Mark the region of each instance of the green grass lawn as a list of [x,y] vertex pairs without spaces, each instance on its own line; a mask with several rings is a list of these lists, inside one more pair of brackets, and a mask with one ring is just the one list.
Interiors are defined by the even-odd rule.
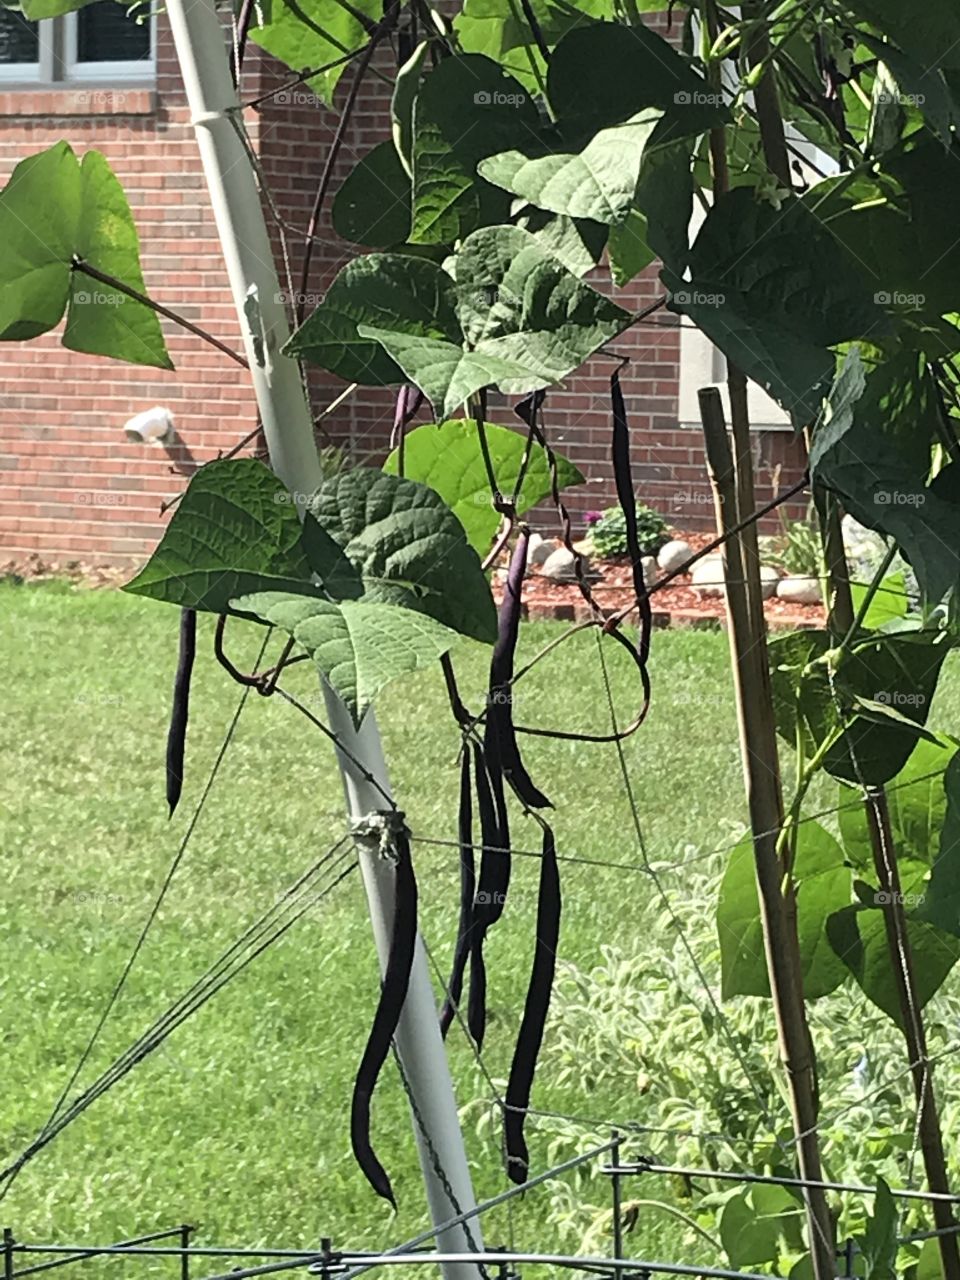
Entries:
[[[393,1068],[386,1069],[374,1105],[375,1140],[401,1200],[397,1219],[370,1193],[349,1152],[348,1113],[353,1075],[376,1001],[377,968],[359,879],[355,874],[23,1170],[0,1213],[21,1238],[108,1241],[184,1221],[199,1223],[203,1242],[312,1248],[323,1234],[350,1248],[393,1245],[425,1224],[406,1103]],[[8,676],[0,775],[3,894],[0,900],[0,1151],[11,1157],[35,1135],[59,1094],[130,951],[201,792],[240,693],[212,657],[210,619],[202,619],[183,801],[173,821],[167,821],[163,777],[164,739],[178,628],[176,611],[113,592],[5,585],[0,587],[0,644]],[[328,742],[288,704],[253,695],[163,910],[83,1078],[90,1081],[335,839],[345,826],[339,778]],[[648,722],[626,747],[650,857],[666,863],[692,858],[737,837],[745,812],[724,635],[678,630],[656,634],[652,664],[655,698]],[[458,739],[438,672],[390,688],[378,712],[396,794],[416,836],[448,840],[455,835]],[[555,801],[558,848],[563,855],[638,867],[640,857],[614,748],[529,740],[530,771]],[[589,970],[605,945],[643,936],[663,907],[644,873],[565,861],[562,959]],[[489,945],[491,1022],[484,1059],[498,1083],[506,1078],[530,961],[538,864],[519,857],[511,902]],[[581,635],[539,665],[518,690],[517,718],[539,723],[608,729],[608,711],[592,635]],[[426,940],[446,969],[457,917],[458,866],[454,847],[415,845]],[[533,1105],[549,1111],[646,1120],[634,1073],[625,1065],[622,1078],[585,1092],[580,1077],[539,1076]],[[471,1120],[468,1132],[479,1197],[503,1189],[496,1134]],[[453,1030],[450,1050],[460,1103],[474,1116],[488,1091],[463,1035]],[[542,1203],[533,1192],[512,1219],[519,1245],[545,1248]],[[467,643],[455,655],[464,693],[476,703],[489,652]],[[613,648],[609,671],[624,723],[637,705],[635,677]],[[566,1155],[549,1124],[530,1124],[534,1170]],[[948,726],[960,721],[960,682],[953,678],[938,702],[936,720]],[[674,1257],[670,1226],[650,1228],[635,1244]],[[237,626],[233,643],[239,663],[251,662],[262,632]],[[531,654],[560,628],[533,623],[524,629],[522,654]],[[487,1242],[505,1243],[511,1223],[501,1211],[486,1226]],[[316,685],[303,665],[288,676],[291,687],[316,698]],[[538,846],[536,827],[518,820],[516,838],[527,849]],[[109,1275],[173,1274],[117,1262]]]

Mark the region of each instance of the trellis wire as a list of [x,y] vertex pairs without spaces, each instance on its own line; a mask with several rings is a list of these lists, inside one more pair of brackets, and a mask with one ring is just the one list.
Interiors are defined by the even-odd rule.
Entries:
[[[684,870],[699,863],[732,851],[743,840],[742,836],[736,840],[685,859],[670,863],[652,863],[648,865],[595,858],[581,853],[565,854],[557,852],[558,861],[606,869],[651,875],[653,867],[661,875]],[[863,802],[859,798],[833,806],[827,807],[801,817],[795,825],[799,826],[844,812],[861,809]],[[542,857],[542,850],[512,848],[508,849],[475,841],[473,848],[537,859]],[[887,794],[942,777],[942,770],[933,770],[895,785],[887,785]],[[411,834],[411,839],[416,843],[457,849],[457,841],[447,838]],[[760,835],[777,834],[771,831]]]
[[[344,835],[309,869],[297,879],[289,892],[300,897],[284,898],[275,903],[228,948],[187,991],[176,1001],[84,1091],[27,1146],[16,1159],[0,1172],[0,1179],[7,1179],[0,1198],[8,1191],[22,1168],[74,1120],[160,1045],[178,1026],[195,1013],[255,959],[287,932],[306,912],[323,901],[356,866],[355,862],[337,872],[349,853],[336,857],[332,869],[333,879],[314,893],[304,885],[350,838]],[[293,915],[269,932],[276,921],[270,917],[281,916],[293,907]],[[243,946],[257,944],[243,955]]]
[[[249,690],[244,690],[240,697],[193,814],[127,961],[103,1009],[90,1038],[35,1142],[39,1142],[53,1126],[65,1103],[66,1099],[88,1060],[144,946],[147,936],[155,921],[175,875],[182,861],[216,779],[247,701]],[[0,1188],[1,1203],[18,1175],[21,1164],[15,1164],[0,1172],[0,1182],[9,1178]],[[258,664],[265,653],[270,635],[269,628],[260,646]]]

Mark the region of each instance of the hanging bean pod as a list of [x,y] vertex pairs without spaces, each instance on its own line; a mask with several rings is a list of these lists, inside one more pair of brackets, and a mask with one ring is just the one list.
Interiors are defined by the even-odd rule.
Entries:
[[625,520],[627,546],[631,564],[632,576],[640,623],[637,651],[646,707],[650,698],[650,682],[646,667],[649,655],[652,626],[652,613],[644,576],[637,521],[636,503],[630,458],[629,426],[618,370],[611,377],[611,396],[613,427],[612,448],[612,461],[617,495]]
[[[465,741],[462,754],[459,813],[458,820],[458,842],[460,858],[460,915],[451,974],[440,1016],[441,1034],[446,1037],[462,995],[465,972],[470,953],[474,914],[474,900],[476,888],[476,877],[473,838],[472,790],[471,781],[471,751]],[[474,753],[479,758],[479,747],[474,746]]]
[[524,1125],[548,1012],[555,973],[562,905],[558,865],[553,831],[544,824],[537,913],[535,954],[520,1028],[505,1097],[505,1143],[508,1175],[514,1183],[523,1183],[528,1177],[529,1155],[524,1133]]
[[509,830],[501,778],[495,800],[494,782],[488,770],[484,752],[478,749],[475,754],[475,781],[482,847],[479,881],[474,901],[470,939],[470,986],[467,1016],[469,1033],[479,1048],[483,1045],[486,1020],[486,976],[483,948],[487,931],[502,915],[510,878]]
[[521,758],[512,715],[514,662],[520,622],[522,589],[527,563],[529,532],[525,528],[520,534],[510,562],[499,614],[498,635],[491,661],[489,690],[487,700],[485,745],[488,761],[495,760],[507,781],[523,804],[530,808],[550,807],[550,801],[534,784]]
[[361,1169],[376,1193],[397,1207],[389,1176],[373,1150],[370,1135],[370,1109],[373,1092],[392,1043],[407,994],[416,945],[418,897],[407,831],[400,826],[393,838],[395,857],[395,908],[392,937],[377,1010],[355,1081],[351,1112],[351,1138],[353,1150]]
[[179,650],[166,748],[166,797],[171,818],[176,809],[182,792],[185,757],[185,747],[189,713],[189,696],[196,649],[196,609],[183,608],[180,617]]

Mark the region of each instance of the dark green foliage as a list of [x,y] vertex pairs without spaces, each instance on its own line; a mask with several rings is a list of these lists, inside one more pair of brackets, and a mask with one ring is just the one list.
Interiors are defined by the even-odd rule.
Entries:
[[[615,506],[605,510],[598,521],[591,526],[590,537],[595,554],[602,559],[628,555],[626,520],[622,508]],[[665,519],[647,505],[637,503],[637,527],[640,550],[645,555],[653,555],[669,540],[669,527]]]

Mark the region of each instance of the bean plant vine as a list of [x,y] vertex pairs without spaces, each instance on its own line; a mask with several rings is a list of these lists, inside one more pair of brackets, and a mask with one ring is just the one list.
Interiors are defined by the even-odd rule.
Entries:
[[[341,78],[348,85],[306,227],[299,229],[301,300],[325,218],[357,251],[312,311],[298,304],[284,358],[319,367],[351,387],[397,387],[394,434],[384,467],[334,465],[316,493],[291,494],[257,457],[228,456],[200,467],[174,509],[158,548],[126,589],[181,609],[181,649],[168,747],[167,802],[175,809],[186,768],[189,689],[198,611],[217,616],[215,657],[239,683],[271,696],[293,662],[311,661],[359,724],[385,685],[421,668],[441,668],[462,740],[457,831],[462,874],[459,929],[441,1021],[446,1032],[461,1007],[478,1050],[486,1024],[485,940],[504,915],[516,823],[534,823],[542,838],[535,957],[505,1099],[507,1173],[523,1182],[529,1159],[523,1131],[561,943],[561,890],[549,798],[532,775],[520,745],[539,735],[618,745],[641,727],[656,689],[651,600],[668,579],[645,583],[624,387],[635,371],[621,336],[655,318],[695,327],[727,357],[727,408],[714,388],[700,392],[705,460],[715,491],[751,830],[730,854],[718,908],[724,1002],[748,995],[771,998],[795,1138],[770,1161],[802,1175],[803,1263],[818,1280],[835,1275],[836,1218],[823,1183],[816,1053],[807,1007],[850,980],[900,1029],[915,1090],[918,1142],[930,1190],[951,1191],[923,1011],[960,956],[960,771],[955,742],[926,728],[945,657],[956,644],[960,565],[960,265],[960,11],[948,0],[907,7],[897,0],[675,0],[668,39],[650,26],[653,0],[465,0],[455,13],[420,0],[305,0],[262,8],[246,1],[234,17],[233,73],[239,79],[250,42],[287,64],[294,79],[331,105]],[[21,162],[0,195],[0,339],[24,342],[59,326],[70,349],[170,369],[160,315],[237,361],[245,359],[148,293],[128,201],[103,156],[62,142]],[[515,724],[516,649],[532,506],[551,504],[584,600],[583,629],[629,653],[637,674],[638,708],[627,726],[575,734],[562,725]],[[590,362],[610,372],[611,458],[635,590],[630,607],[612,615],[592,595],[562,493],[584,476],[552,446],[550,391]],[[761,602],[757,522],[804,487],[817,513],[827,626],[767,639]],[[417,893],[407,827],[393,802],[388,844],[399,892],[392,950],[353,1098],[352,1132],[355,1154],[375,1192],[392,1201],[394,1189],[370,1139],[370,1101],[402,1007],[417,928]],[[753,382],[780,404],[807,445],[804,481],[758,510],[747,388]],[[392,130],[336,184],[336,165],[363,89],[375,81],[389,92]],[[271,667],[244,673],[229,656],[230,618],[281,632],[285,647]],[[841,532],[843,515],[878,533],[889,550],[872,582],[852,585]],[[862,1250],[874,1277],[896,1272],[892,1198],[880,1187]],[[484,706],[466,707],[457,688],[454,651],[463,637],[492,646]],[[947,1198],[936,1201],[929,1261],[946,1280],[960,1280],[956,1225]],[[856,804],[842,809],[839,840],[805,813],[812,782],[826,772]],[[639,312],[621,290],[646,270],[658,270],[663,294]],[[118,287],[119,306],[78,305],[85,277]],[[911,601],[888,575],[895,553],[911,565],[920,596]],[[20,0],[27,19],[78,7],[75,0]],[[792,794],[785,799],[779,740],[797,762]],[[503,556],[509,564],[498,611],[489,576]],[[514,404],[498,423],[488,408],[493,390]],[[748,1196],[742,1232],[765,1229]],[[412,426],[422,403],[433,421]]]

